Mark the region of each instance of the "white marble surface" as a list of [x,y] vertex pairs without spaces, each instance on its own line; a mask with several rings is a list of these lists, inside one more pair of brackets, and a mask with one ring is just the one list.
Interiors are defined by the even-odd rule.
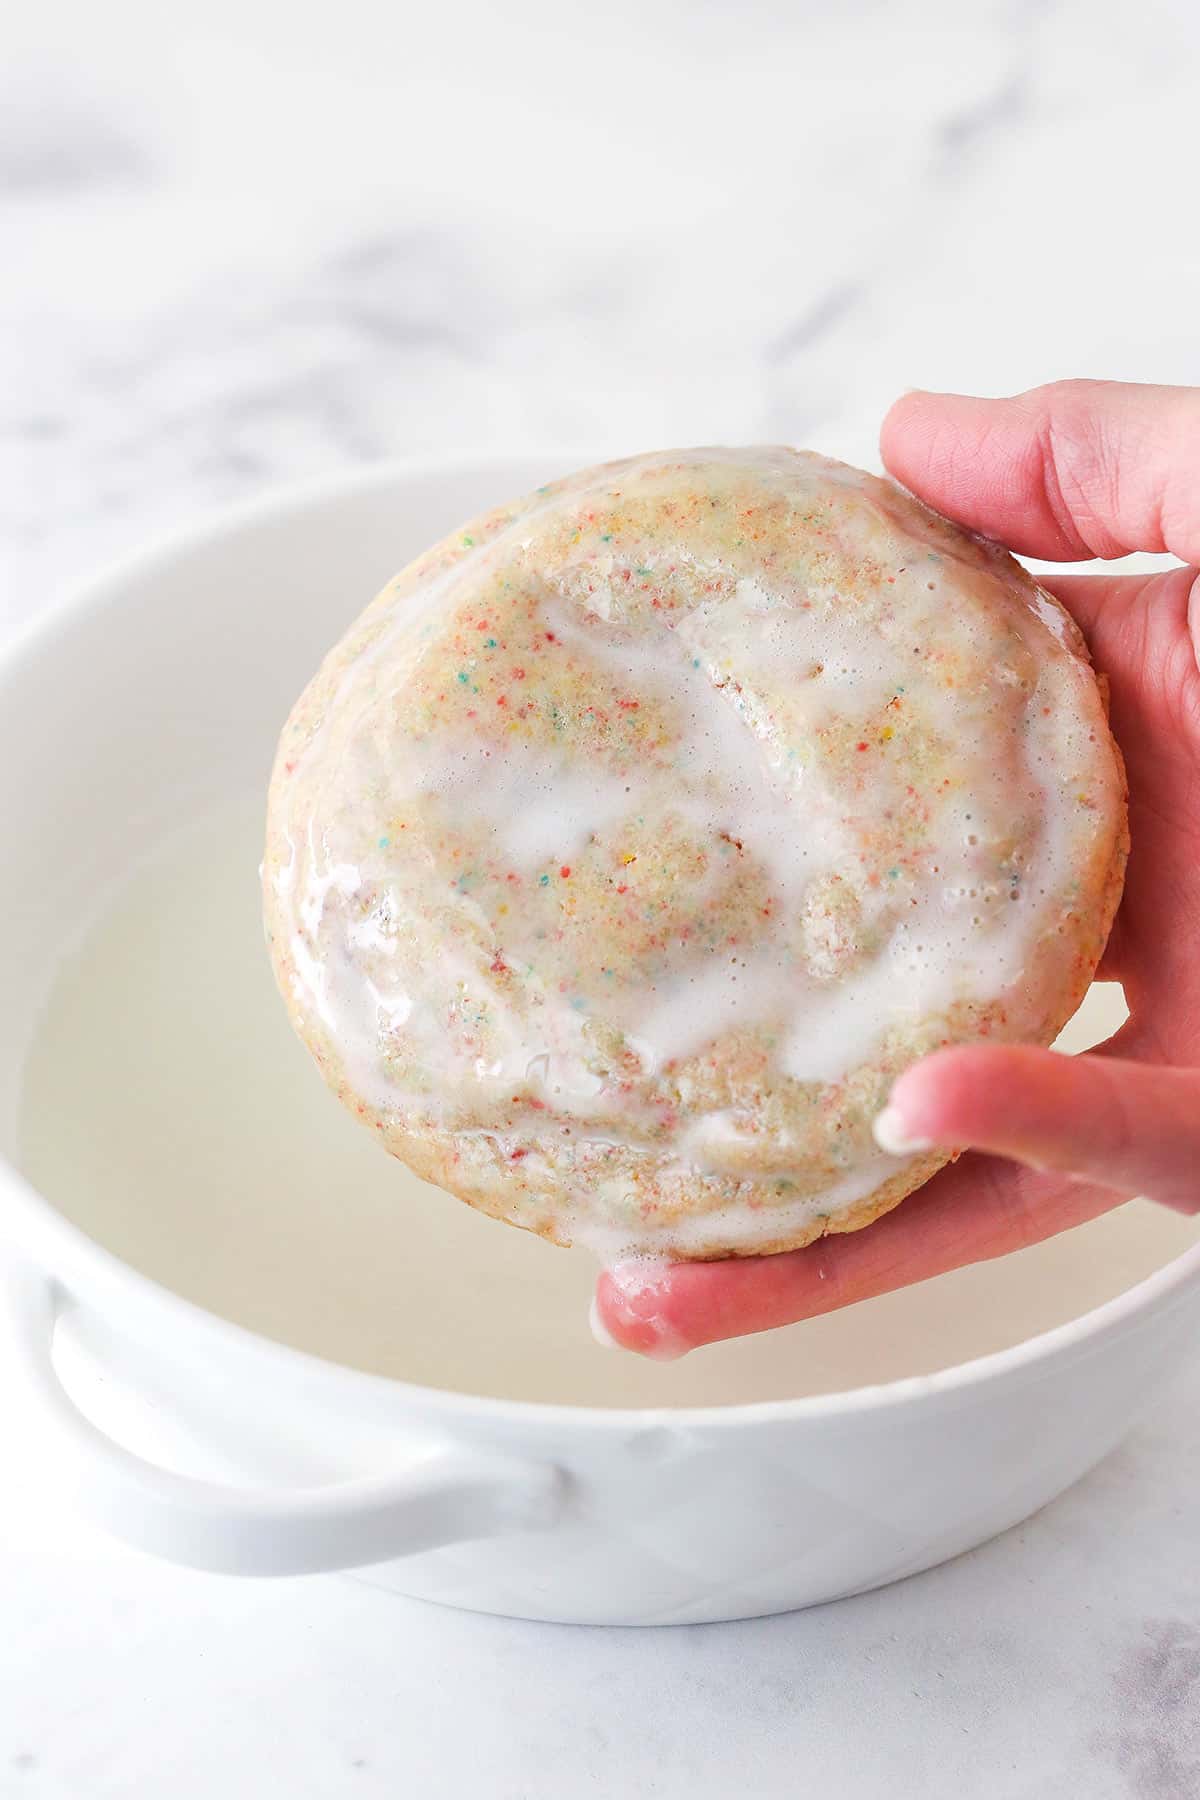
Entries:
[[[149,0],[42,0],[5,11],[0,82],[0,632],[31,615],[102,562],[223,504],[341,466],[455,446],[786,439],[871,462],[878,418],[895,391],[914,384],[1005,391],[1064,373],[1200,382],[1200,248],[1193,225],[1200,19],[1192,0],[1007,0],[1007,4],[624,0],[594,11],[524,0],[503,7],[224,0],[177,8]],[[79,1800],[364,1794],[562,1800],[569,1796],[839,1795],[839,1799],[1183,1800],[1200,1792],[1200,1580],[1195,1551],[1200,1472],[1200,1363],[1192,1362],[1119,1455],[1031,1524],[952,1566],[883,1593],[787,1620],[668,1633],[573,1632],[439,1613],[337,1580],[240,1585],[150,1565],[80,1532],[29,1462],[0,1486],[0,1793]]]

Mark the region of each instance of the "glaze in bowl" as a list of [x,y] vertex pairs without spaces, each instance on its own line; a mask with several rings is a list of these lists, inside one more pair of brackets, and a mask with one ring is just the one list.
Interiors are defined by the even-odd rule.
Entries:
[[195,1567],[255,1575],[356,1568],[381,1586],[466,1607],[544,1619],[641,1624],[734,1618],[816,1603],[902,1577],[958,1553],[1025,1517],[1094,1465],[1129,1429],[1200,1309],[1200,1246],[1090,1313],[1007,1350],[926,1375],[841,1393],[744,1405],[603,1408],[494,1399],[365,1374],[234,1325],[147,1278],[69,1221],[18,1172],[17,1120],[25,1059],[53,973],[108,890],[178,823],[265,779],[281,721],[324,648],[405,557],[500,494],[532,488],[572,458],[557,454],[386,470],[312,489],[231,517],[125,564],[7,648],[0,663],[0,799],[11,878],[0,901],[0,1128],[5,1352],[26,1375],[48,1423],[63,1479],[84,1514],[140,1548]]

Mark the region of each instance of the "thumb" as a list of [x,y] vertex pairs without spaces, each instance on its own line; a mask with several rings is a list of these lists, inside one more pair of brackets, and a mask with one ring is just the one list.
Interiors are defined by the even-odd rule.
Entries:
[[1079,1177],[1124,1195],[1142,1195],[1185,1213],[1200,1212],[1200,1071],[1158,1067],[1099,1054],[1073,1056],[1027,1047],[972,1046],[939,1051],[906,1071],[897,1081],[874,1129],[882,1147],[897,1154],[937,1145],[984,1150]]

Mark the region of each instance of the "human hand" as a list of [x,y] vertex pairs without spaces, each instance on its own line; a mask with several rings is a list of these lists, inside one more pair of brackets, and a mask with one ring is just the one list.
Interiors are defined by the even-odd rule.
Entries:
[[[1110,687],[1112,724],[1127,763],[1132,847],[1123,900],[1099,974],[1123,983],[1131,1018],[1111,1040],[1084,1056],[1066,1057],[1038,1048],[981,1045],[942,1050],[910,1068],[894,1085],[882,1130],[885,1139],[969,1147],[969,1151],[870,1228],[772,1257],[676,1264],[649,1277],[633,1263],[600,1276],[594,1317],[622,1347],[661,1357],[809,1317],[1049,1238],[1140,1193],[1184,1212],[1200,1212],[1200,573],[1186,566],[1149,576],[1039,577],[1075,616]],[[1187,565],[1200,565],[1200,390],[1072,380],[1002,401],[913,392],[892,407],[882,430],[882,459],[897,479],[942,513],[1027,555],[1065,561],[1167,551]]]

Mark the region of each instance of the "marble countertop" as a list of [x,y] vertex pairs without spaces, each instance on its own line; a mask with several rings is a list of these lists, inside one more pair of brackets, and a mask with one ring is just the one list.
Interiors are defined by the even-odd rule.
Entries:
[[[871,464],[878,420],[896,391],[915,385],[1002,393],[1067,373],[1200,383],[1200,250],[1192,227],[1200,18],[1191,0],[957,1],[622,0],[589,12],[543,0],[429,7],[235,0],[177,9],[149,0],[44,0],[5,22],[0,102],[0,634],[108,561],[208,512],[290,481],[395,456],[461,447],[790,440]],[[0,1793],[54,1800],[346,1795],[548,1800],[583,1794],[925,1800],[1180,1800],[1200,1792],[1200,1361],[1189,1363],[1120,1453],[1024,1528],[938,1571],[837,1607],[756,1624],[635,1633],[546,1628],[437,1611],[337,1579],[241,1584],[159,1566],[100,1542],[74,1524],[30,1457],[0,1487]]]

